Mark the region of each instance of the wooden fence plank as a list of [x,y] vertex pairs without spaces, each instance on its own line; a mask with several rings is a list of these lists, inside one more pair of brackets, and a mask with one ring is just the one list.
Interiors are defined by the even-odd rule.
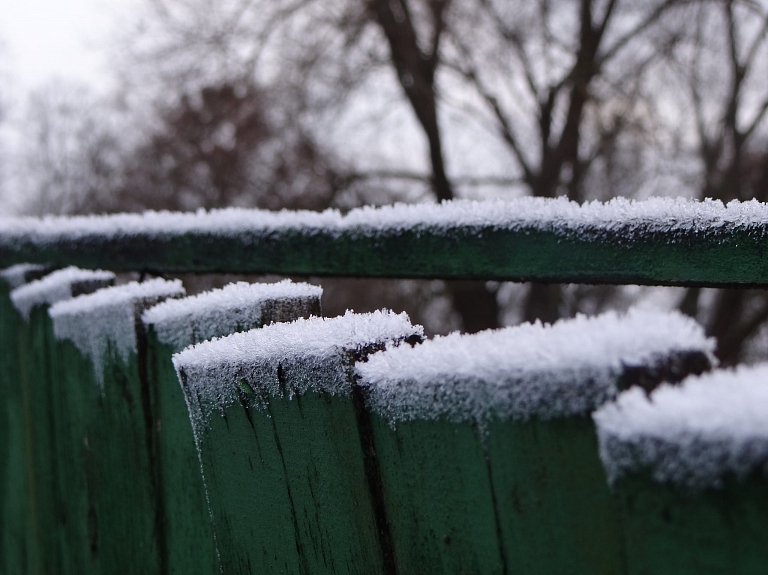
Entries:
[[353,362],[388,341],[421,334],[401,315],[378,313],[278,324],[191,348],[174,357],[188,400],[197,412],[194,422],[224,573],[391,573],[391,556],[379,515],[379,502],[370,492],[374,470],[368,466],[368,439],[361,435],[357,419],[362,410],[351,392]]
[[2,395],[0,399],[0,567],[3,573],[26,573],[26,553],[25,510],[26,476],[25,472],[21,390],[18,384],[19,376],[18,354],[19,348],[18,338],[24,322],[10,300],[10,290],[20,284],[7,282],[4,277],[0,279],[0,391]]
[[524,198],[514,202],[457,202],[436,206],[402,206],[391,208],[354,210],[345,216],[334,214],[278,213],[233,210],[208,214],[158,214],[62,220],[0,220],[0,265],[30,260],[58,265],[167,272],[273,273],[303,275],[438,278],[590,283],[726,286],[768,286],[768,259],[764,257],[768,207],[756,202],[723,204],[658,198],[637,203],[618,199],[606,204],[591,203],[581,207],[563,200]]
[[627,573],[635,575],[650,573],[661,575],[711,575],[723,573],[746,575],[765,573],[768,565],[768,499],[766,467],[768,463],[768,444],[764,411],[768,401],[768,367],[764,364],[759,367],[717,372],[684,381],[679,388],[660,388],[647,397],[634,391],[621,394],[615,404],[607,405],[593,416],[597,423],[602,457],[621,519],[621,533],[626,555]]
[[55,340],[48,311],[50,305],[78,295],[83,295],[113,284],[116,276],[109,272],[94,272],[70,268],[54,272],[42,279],[15,290],[11,295],[15,305],[28,314],[25,327],[20,333],[19,346],[20,375],[19,382],[23,398],[23,423],[25,431],[25,453],[27,470],[29,539],[28,546],[30,557],[27,569],[30,574],[64,573],[65,567],[61,561],[61,530],[66,528],[61,519],[60,508],[57,504],[55,478],[58,473],[55,455],[58,451],[57,419],[59,415],[55,410],[52,400],[57,381],[53,350]]
[[281,282],[277,284],[236,284],[193,297],[167,301],[145,312],[142,319],[147,328],[147,344],[148,380],[152,389],[152,411],[157,433],[159,486],[167,550],[166,572],[170,574],[206,575],[220,571],[212,526],[188,410],[171,357],[187,346],[212,338],[261,327],[276,321],[292,321],[300,317],[319,316],[321,287]]
[[69,428],[61,447],[61,480],[65,489],[62,504],[72,525],[66,546],[72,554],[69,564],[74,572],[107,574],[160,573],[163,565],[163,532],[157,524],[158,489],[156,483],[151,404],[146,377],[146,347],[138,343],[141,328],[140,315],[145,308],[166,298],[184,295],[179,281],[152,280],[141,284],[128,284],[55,305],[50,310],[56,335],[62,341],[59,347],[62,385],[59,400],[64,415],[61,427]]
[[691,320],[680,316],[634,313],[622,319],[611,314],[590,320],[585,318],[559,323],[551,328],[529,325],[470,336],[452,336],[411,348],[396,348],[374,356],[357,368],[375,418],[374,438],[398,571],[425,573],[569,573],[573,574],[622,573],[623,566],[618,524],[598,457],[597,440],[588,413],[613,395],[628,370],[644,383],[658,383],[660,374],[679,379],[691,370],[709,366],[713,346]]

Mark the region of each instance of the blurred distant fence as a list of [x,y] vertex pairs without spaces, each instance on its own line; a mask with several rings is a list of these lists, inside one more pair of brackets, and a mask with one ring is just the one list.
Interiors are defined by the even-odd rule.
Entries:
[[320,288],[305,283],[237,284],[188,298],[178,280],[155,279],[115,286],[115,271],[274,273],[291,275],[453,278],[720,286],[768,285],[768,207],[762,204],[657,200],[578,205],[562,200],[523,199],[513,202],[468,202],[319,213],[234,210],[198,213],[0,220],[0,384],[0,569],[2,573],[584,573],[764,573],[768,568],[768,397],[764,369],[695,377],[714,367],[714,344],[694,321],[678,314],[634,310],[623,316],[614,314],[423,341],[423,329],[391,311],[320,319]]

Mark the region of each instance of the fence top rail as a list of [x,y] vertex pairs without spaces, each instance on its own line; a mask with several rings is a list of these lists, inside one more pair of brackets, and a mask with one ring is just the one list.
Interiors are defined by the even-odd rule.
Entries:
[[510,201],[456,201],[443,203],[359,208],[344,214],[332,209],[322,212],[231,209],[185,213],[156,212],[93,216],[0,219],[0,267],[29,262],[55,266],[76,265],[81,267],[164,272],[213,272],[386,277],[462,278],[585,283],[631,283],[669,285],[768,285],[768,266],[763,257],[764,238],[768,232],[768,205],[756,201],[728,203],[662,198],[635,201],[622,198],[580,205],[567,199],[521,198]]

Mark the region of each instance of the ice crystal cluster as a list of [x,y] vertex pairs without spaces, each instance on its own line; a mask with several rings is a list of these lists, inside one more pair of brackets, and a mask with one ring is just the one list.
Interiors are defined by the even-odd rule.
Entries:
[[600,455],[611,483],[628,474],[647,472],[657,481],[695,489],[720,486],[728,474],[743,478],[758,469],[768,470],[768,377],[768,364],[751,367],[740,367],[735,370],[720,370],[697,377],[689,377],[679,386],[664,385],[653,391],[649,396],[637,389],[631,389],[620,394],[616,402],[605,405],[594,414],[600,445]]
[[137,342],[136,328],[142,312],[148,307],[168,298],[182,297],[185,293],[180,280],[167,280],[156,278],[141,283],[133,282],[120,286],[101,289],[91,294],[80,296],[54,304],[48,311],[53,321],[54,333],[57,338],[72,341],[77,348],[92,361],[97,382],[103,387],[103,375],[104,359],[109,348],[114,349],[123,361],[127,361],[131,352],[136,352]]
[[436,338],[414,347],[401,346],[377,353],[356,367],[362,384],[368,388],[368,400],[372,409],[393,423],[405,420],[446,418],[455,421],[483,421],[491,417],[522,419],[536,417],[544,419],[573,415],[586,415],[617,395],[617,380],[628,367],[652,365],[667,360],[674,353],[700,352],[712,356],[715,344],[695,321],[678,313],[634,309],[623,315],[611,312],[595,317],[580,316],[550,325],[537,323],[468,335],[456,334]]

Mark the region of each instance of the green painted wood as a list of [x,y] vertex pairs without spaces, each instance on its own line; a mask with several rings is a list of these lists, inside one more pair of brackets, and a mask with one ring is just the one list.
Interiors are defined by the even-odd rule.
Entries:
[[183,575],[211,574],[220,572],[213,530],[206,500],[200,465],[184,396],[171,360],[172,354],[180,350],[159,342],[150,325],[147,341],[148,380],[151,387],[153,422],[153,442],[156,447],[155,473],[158,492],[158,523],[164,534],[165,544],[164,573]]
[[67,340],[57,344],[57,361],[59,365],[59,383],[54,401],[56,412],[62,415],[56,424],[56,432],[61,438],[56,458],[57,466],[58,503],[65,526],[62,534],[63,564],[70,573],[131,574],[160,573],[164,560],[163,531],[158,524],[158,489],[156,483],[154,431],[152,427],[151,401],[145,375],[145,346],[139,346],[139,354],[131,353],[126,362],[110,344],[103,361],[103,388],[98,384],[92,362]]
[[474,426],[443,421],[418,421],[399,422],[393,431],[382,417],[372,415],[373,438],[380,470],[387,517],[389,523],[398,573],[435,573],[503,573],[506,563],[503,551],[500,547],[495,518],[494,494],[487,470],[487,457],[483,443]]
[[61,342],[60,349],[62,372],[60,406],[66,409],[67,418],[58,428],[69,428],[64,449],[60,453],[68,460],[61,467],[61,501],[71,532],[67,534],[67,563],[73,572],[113,574],[158,573],[161,565],[161,532],[156,524],[156,497],[150,435],[152,430],[147,429],[147,396],[142,384],[136,353],[131,355],[126,363],[111,349],[104,357],[104,386],[102,390],[94,376],[92,363],[68,342]]
[[744,482],[728,477],[721,488],[692,493],[669,485],[662,485],[643,475],[625,477],[617,482],[614,493],[621,519],[623,542],[626,549],[627,573],[634,575],[712,575],[717,574],[752,575],[765,574],[768,570],[768,488],[764,474],[757,474]]
[[[372,414],[373,440],[398,573],[497,573],[593,575],[624,573],[624,559],[620,537],[620,525],[598,454],[597,436],[590,416],[583,415],[543,420],[535,418],[526,421],[494,419],[482,425],[435,420],[398,421],[394,427],[378,415]],[[618,378],[619,389],[638,384],[650,389],[662,381],[679,381],[690,373],[700,373],[711,366],[704,353],[692,352],[657,358],[653,365],[628,367]]]
[[619,525],[598,455],[597,440],[592,422],[587,416],[548,421],[532,420],[527,422],[497,421],[491,423],[487,437],[489,465],[497,506],[501,548],[505,551],[509,573],[606,575],[624,572]]
[[59,548],[62,574],[88,574],[100,572],[99,535],[94,493],[96,481],[96,468],[89,430],[91,400],[97,387],[91,362],[81,354],[70,341],[58,341],[53,349],[52,363],[57,366],[56,384],[52,391],[51,401],[55,415],[53,426],[58,439],[57,450],[54,454],[56,472],[55,481],[55,494],[59,525]]
[[265,411],[247,400],[226,409],[221,417],[214,416],[201,438],[200,444],[205,478],[224,572],[228,574],[287,573],[319,574],[324,573],[384,573],[384,563],[377,535],[373,507],[366,481],[362,450],[356,424],[355,410],[350,398],[309,393],[293,399],[272,399]]
[[27,495],[26,520],[28,524],[28,539],[27,546],[29,554],[27,574],[59,574],[63,569],[60,560],[58,532],[59,524],[55,495],[55,484],[56,468],[53,454],[57,452],[58,438],[54,432],[52,396],[52,389],[56,383],[51,354],[55,340],[50,319],[47,312],[49,306],[33,306],[24,329],[20,330],[19,347],[19,381],[22,397],[22,423],[24,430]]
[[20,384],[19,357],[21,333],[24,329],[23,320],[11,303],[9,296],[9,286],[0,280],[0,379],[2,402],[0,409],[0,432],[2,436],[0,478],[0,551],[0,568],[3,573],[25,574],[30,556],[28,551],[27,494],[27,470],[25,454],[24,401]]
[[[204,404],[206,400],[193,394],[182,370],[180,379],[199,422],[211,407],[215,411],[206,423],[196,425],[204,476],[224,574],[284,573],[320,574],[325,573],[391,573],[391,562],[377,526],[376,502],[369,488],[369,470],[357,419],[363,410],[362,403],[352,397],[311,391],[292,397],[260,398],[250,390],[259,388],[259,382],[245,379],[233,383],[241,390],[240,401],[223,408]],[[283,386],[292,387],[292,365],[281,365],[279,376]],[[353,356],[344,359],[350,366],[350,388]]]
[[273,273],[290,275],[435,278],[466,278],[523,281],[626,284],[728,286],[768,286],[768,267],[766,231],[760,224],[747,228],[678,229],[664,232],[632,228],[594,229],[579,233],[566,230],[542,230],[534,227],[509,230],[478,226],[445,229],[427,228],[370,230],[364,228],[339,231],[288,229],[281,232],[254,230],[231,235],[218,235],[207,232],[154,236],[138,234],[109,238],[85,234],[77,239],[52,243],[36,243],[23,239],[0,241],[0,265],[9,265],[26,261],[116,270],[147,270],[170,273],[181,272]]
[[[161,520],[165,536],[167,555],[165,573],[183,575],[218,573],[220,569],[213,530],[201,473],[201,465],[195,443],[186,401],[171,359],[172,355],[182,349],[158,341],[153,325],[147,326],[147,350],[148,382],[151,387],[155,437],[157,448],[157,469]],[[299,301],[289,305],[279,305],[284,302],[267,301],[260,303],[261,316],[253,322],[237,324],[236,331],[247,331],[275,321],[288,321],[320,314],[320,300],[316,299],[303,305]],[[216,337],[228,335],[222,332],[210,334]],[[191,345],[198,341],[191,339],[184,344]]]

